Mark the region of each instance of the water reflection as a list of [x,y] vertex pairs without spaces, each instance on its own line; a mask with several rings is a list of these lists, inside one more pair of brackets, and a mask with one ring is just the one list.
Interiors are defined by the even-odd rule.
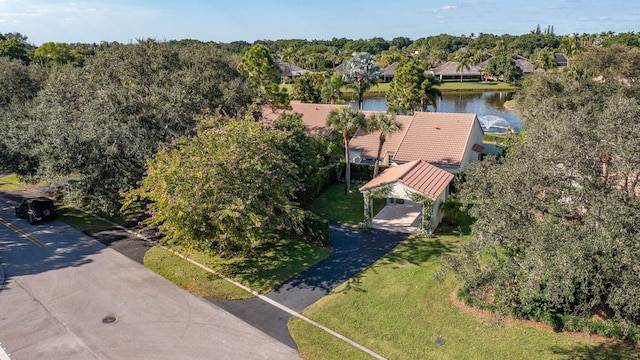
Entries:
[[[512,98],[513,92],[494,92],[468,93],[446,93],[437,103],[437,112],[464,113],[475,113],[485,129],[485,132],[498,133],[504,133],[507,127],[513,127],[515,131],[521,131],[522,127],[519,116],[514,112],[504,108],[504,103]],[[363,106],[364,110],[381,111],[386,111],[386,101],[384,97],[365,98]],[[356,102],[351,102],[352,106],[357,106]]]

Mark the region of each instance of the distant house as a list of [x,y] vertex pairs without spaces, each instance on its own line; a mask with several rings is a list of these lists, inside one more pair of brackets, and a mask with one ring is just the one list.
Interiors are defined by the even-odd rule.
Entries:
[[514,58],[516,66],[520,68],[523,72],[524,75],[532,74],[535,70],[535,66],[526,58],[522,56],[518,55],[517,54]]
[[463,80],[479,81],[482,80],[482,70],[476,65],[469,65],[463,68],[458,69],[459,62],[449,61],[437,67],[431,69],[427,71],[427,73],[433,75],[441,81],[446,81]]
[[564,54],[560,53],[558,53],[554,55],[556,63],[557,63],[558,67],[564,67],[568,66],[569,61],[568,57]]
[[399,64],[399,62],[395,62],[390,65],[381,69],[379,72],[379,78],[382,82],[387,83],[392,81],[395,75],[395,71]]
[[[454,174],[462,171],[471,162],[479,160],[484,150],[483,141],[484,132],[476,115],[463,113],[416,112],[413,116],[397,116],[397,120],[403,124],[403,131],[388,136],[382,150],[381,163],[385,165],[396,165],[403,164],[418,160],[422,160],[449,172]],[[377,156],[379,132],[366,133],[362,130],[358,130],[350,142],[350,160],[354,162],[373,162]]]
[[294,81],[296,77],[309,71],[302,68],[287,62],[278,62],[277,64],[281,71],[281,82],[287,82]]

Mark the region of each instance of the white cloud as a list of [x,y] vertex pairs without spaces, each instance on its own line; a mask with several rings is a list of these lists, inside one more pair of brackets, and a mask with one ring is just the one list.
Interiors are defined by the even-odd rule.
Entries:
[[456,9],[459,7],[456,5],[446,5],[441,8],[441,10],[451,10]]

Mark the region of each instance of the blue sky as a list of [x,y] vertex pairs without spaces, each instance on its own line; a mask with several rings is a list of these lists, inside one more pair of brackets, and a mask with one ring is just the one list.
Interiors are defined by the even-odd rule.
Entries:
[[229,42],[236,40],[254,41],[260,39],[329,39],[333,37],[362,38],[366,39],[379,36],[389,40],[399,35],[414,39],[445,33],[453,35],[487,33],[520,35],[535,29],[538,24],[544,29],[551,24],[558,35],[587,33],[640,31],[640,0],[615,1],[601,0],[477,0],[455,1],[404,0],[208,0],[153,1],[93,0],[60,1],[56,0],[0,0],[0,33],[21,32],[36,46],[46,42],[87,42],[116,41],[126,43],[143,38],[153,38],[161,40],[195,39],[203,41]]

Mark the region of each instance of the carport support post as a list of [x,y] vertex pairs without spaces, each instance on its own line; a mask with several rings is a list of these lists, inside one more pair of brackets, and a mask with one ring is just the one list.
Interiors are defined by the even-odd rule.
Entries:
[[364,202],[363,200],[364,208],[364,228],[370,229],[372,227],[373,209],[373,197],[372,197],[365,193],[364,196]]

